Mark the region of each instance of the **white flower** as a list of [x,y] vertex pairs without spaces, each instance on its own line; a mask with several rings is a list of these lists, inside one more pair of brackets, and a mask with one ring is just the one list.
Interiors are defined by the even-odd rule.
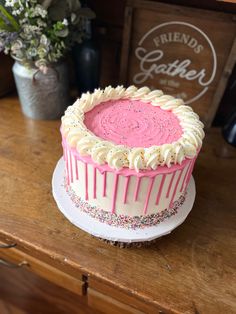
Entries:
[[43,20],[39,19],[37,21],[37,25],[40,27],[46,27],[47,25]]
[[68,26],[68,21],[65,17],[62,22],[63,25]]
[[45,36],[47,35],[42,34],[40,40],[40,44],[41,44],[47,47],[48,46],[50,45],[50,40]]
[[47,56],[48,50],[49,49],[47,49],[43,46],[39,46],[37,52],[38,50],[38,54],[40,58],[43,58]]
[[12,11],[12,15],[17,16],[21,14],[23,12],[24,8],[20,8],[16,9]]
[[34,8],[31,8],[29,15],[31,17],[39,17],[39,16],[43,18],[45,18],[47,15],[47,10],[44,9],[41,5],[37,4]]
[[28,49],[27,52],[26,51],[28,57],[31,58],[36,56],[37,54],[37,49],[33,47],[33,48]]
[[7,7],[14,7],[15,4],[18,4],[18,1],[16,0],[6,0],[5,5]]
[[11,47],[11,51],[14,53],[15,53],[23,47],[23,44],[21,40],[17,39],[13,44]]
[[[48,12],[43,5],[45,1],[40,0],[4,0],[4,5],[8,7],[12,15],[16,16],[16,20],[19,26],[19,30],[14,38],[11,39],[8,43],[0,41],[0,51],[5,49],[5,53],[12,53],[13,56],[23,60],[24,63],[39,60],[37,66],[43,73],[47,73],[47,66],[49,63],[58,61],[70,47],[65,39],[71,35],[68,25],[71,25],[72,21],[76,22],[76,15],[72,13],[71,16],[63,19],[59,22],[58,27],[54,27],[54,21],[50,21],[52,17],[48,16]],[[49,40],[51,30],[54,36]],[[51,0],[45,2],[53,2]]]
[[35,16],[37,15],[43,17],[41,18],[45,18],[47,15],[47,10],[45,10],[42,6],[38,5],[37,4],[34,10]]

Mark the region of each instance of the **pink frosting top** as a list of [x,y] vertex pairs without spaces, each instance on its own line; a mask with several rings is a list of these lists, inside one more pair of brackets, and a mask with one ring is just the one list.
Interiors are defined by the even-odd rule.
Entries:
[[87,128],[93,132],[97,136],[105,140],[107,140],[119,145],[124,145],[130,147],[149,147],[155,145],[159,145],[171,143],[176,141],[182,136],[182,130],[178,118],[170,111],[163,110],[160,107],[154,106],[150,103],[143,102],[139,100],[122,99],[120,100],[111,100],[100,104],[96,106],[90,111],[85,114],[84,122]]

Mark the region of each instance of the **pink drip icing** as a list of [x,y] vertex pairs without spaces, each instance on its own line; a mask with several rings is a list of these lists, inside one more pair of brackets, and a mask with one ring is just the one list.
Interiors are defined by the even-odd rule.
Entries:
[[66,150],[66,164],[67,176],[67,180],[69,186],[71,182],[70,177],[69,162],[69,150]]
[[137,201],[138,195],[140,184],[141,178],[139,177],[137,177],[135,190],[134,197],[134,201]]
[[103,174],[103,197],[107,196],[106,195],[106,181],[107,173],[106,170]]
[[172,194],[171,200],[169,204],[169,207],[171,207],[173,203],[174,197],[176,196],[176,192],[180,181],[181,176],[182,176],[183,171],[182,169],[179,173],[177,180],[175,185],[174,190]]
[[96,198],[96,180],[97,182],[96,177],[96,169],[94,166],[93,171],[93,183],[94,181],[93,190],[93,198],[97,199]]
[[63,142],[62,141],[63,151],[63,160],[66,161],[65,150],[65,146]]
[[88,167],[87,163],[84,164],[85,170],[85,200],[88,200]]
[[123,203],[126,204],[127,198],[128,189],[130,177],[125,177],[125,181],[124,192],[123,199]]
[[152,189],[154,181],[154,178],[150,178],[150,180],[148,190],[147,196],[145,201],[144,210],[144,214],[148,213],[147,212],[148,205]]
[[186,177],[187,179],[188,172],[191,166],[192,161],[190,161],[186,171],[185,174],[184,179],[183,179],[181,187],[180,192],[182,192],[185,185]]
[[76,180],[80,179],[79,178],[78,171],[78,161],[75,155],[75,166],[76,176]]
[[115,176],[113,191],[112,200],[112,207],[111,212],[114,213],[115,213],[115,206],[116,202],[117,190],[118,184],[119,174],[116,173]]
[[68,192],[68,187],[70,183],[69,178],[69,174],[68,163],[68,159],[66,146],[64,146],[64,151],[63,149],[65,158],[66,172],[66,189]]
[[74,180],[73,179],[73,173],[72,160],[72,153],[70,150],[70,170],[71,178],[71,182],[72,184]]
[[189,172],[187,178],[184,190],[186,190],[187,187],[189,183],[192,173],[195,163],[196,159],[195,158],[192,162]]
[[173,182],[176,172],[174,172],[171,177],[171,178],[168,189],[166,194],[166,198],[168,198],[172,187]]
[[158,205],[160,200],[161,195],[165,181],[166,177],[166,174],[163,174],[162,177],[160,185],[157,196],[156,201],[156,203],[154,204]]

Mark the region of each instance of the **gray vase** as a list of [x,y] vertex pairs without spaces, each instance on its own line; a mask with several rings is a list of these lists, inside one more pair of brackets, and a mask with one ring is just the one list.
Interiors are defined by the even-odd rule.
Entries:
[[65,62],[59,63],[49,68],[47,74],[44,74],[36,68],[28,68],[16,61],[13,66],[13,72],[22,110],[25,115],[33,119],[49,120],[61,118],[65,110],[70,103],[69,95],[68,70]]

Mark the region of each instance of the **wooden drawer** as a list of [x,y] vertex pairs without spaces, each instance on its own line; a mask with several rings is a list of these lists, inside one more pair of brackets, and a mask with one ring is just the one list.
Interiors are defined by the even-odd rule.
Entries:
[[136,309],[129,305],[123,303],[109,296],[103,294],[91,288],[88,288],[88,306],[93,309],[95,310],[99,310],[101,312],[105,314],[111,314],[109,313],[116,314],[144,314],[144,312]]
[[[131,293],[129,294],[116,287],[109,285],[93,277],[88,277],[88,287],[87,291],[88,303],[90,307],[95,309],[99,309],[105,313],[121,313],[136,313],[155,314],[159,313],[164,314],[170,314],[173,313],[165,309],[161,306],[157,304],[152,304],[144,300],[137,297]],[[113,311],[108,312],[110,307]]]
[[[1,243],[10,244],[16,244],[16,249],[21,252],[40,261],[45,264],[51,266],[56,269],[59,270],[64,273],[69,275],[71,277],[76,278],[81,281],[83,281],[84,276],[87,276],[87,274],[81,271],[79,268],[77,269],[74,268],[74,263],[70,263],[72,262],[65,256],[58,255],[53,251],[45,251],[44,248],[31,246],[31,244],[27,242],[28,243],[22,242],[19,238],[18,242],[17,242],[6,236],[0,233],[0,245]],[[1,256],[1,247],[0,249],[0,258]]]
[[[5,266],[0,264],[0,267],[22,267],[46,279],[51,282],[72,292],[76,294],[81,296],[85,295],[85,289],[86,283],[62,271],[31,256],[21,251],[16,246],[9,248],[0,248],[0,258],[6,263]],[[1,241],[0,244],[4,245],[4,242]]]
[[[15,269],[0,267],[0,303],[3,302],[5,310],[0,307],[0,313],[3,314],[23,314],[22,311],[26,314],[97,314],[99,313],[88,308],[86,298],[75,294],[29,271],[25,268]],[[14,309],[10,310],[14,305]]]
[[[12,263],[17,267],[21,267],[21,269],[27,270],[49,281],[54,284],[67,290],[81,297],[83,301],[89,308],[93,309],[93,313],[122,314],[155,314],[159,313],[166,314],[173,313],[154,303],[154,304],[140,298],[131,292],[128,293],[117,287],[112,286],[91,276],[84,276],[84,281],[83,281],[82,273],[76,273],[72,274],[63,271],[63,268],[52,265],[47,262],[25,252],[21,242],[20,245],[15,247],[5,248],[0,248],[0,259],[4,260],[8,263]],[[0,240],[0,244],[13,244],[7,238],[4,242]],[[0,264],[2,270],[4,266]],[[54,260],[50,262],[56,262]]]

